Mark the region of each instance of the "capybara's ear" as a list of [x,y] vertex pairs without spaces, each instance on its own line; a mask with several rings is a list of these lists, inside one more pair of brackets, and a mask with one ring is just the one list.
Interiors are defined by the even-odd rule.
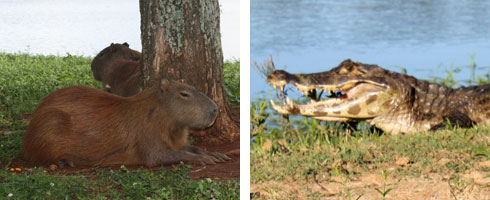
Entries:
[[113,52],[114,43],[110,43],[112,44],[109,46],[109,52]]
[[169,79],[165,78],[163,78],[161,79],[161,83],[160,87],[162,91],[168,91],[169,86],[170,88],[170,83]]
[[126,42],[124,42],[123,45],[127,47],[129,47],[129,44]]

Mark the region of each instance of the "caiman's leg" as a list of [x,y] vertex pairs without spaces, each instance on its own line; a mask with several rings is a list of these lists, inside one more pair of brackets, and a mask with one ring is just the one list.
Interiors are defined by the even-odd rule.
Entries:
[[216,152],[211,152],[205,151],[200,148],[195,146],[189,145],[184,150],[200,155],[206,155],[212,157],[215,162],[224,162],[228,160],[230,160],[232,159],[224,154]]
[[477,123],[473,121],[470,117],[465,114],[458,111],[453,111],[455,112],[451,112],[450,114],[443,117],[444,121],[441,123],[436,125],[429,130],[437,130],[447,128],[448,123],[453,127],[458,127],[467,128],[472,126]]

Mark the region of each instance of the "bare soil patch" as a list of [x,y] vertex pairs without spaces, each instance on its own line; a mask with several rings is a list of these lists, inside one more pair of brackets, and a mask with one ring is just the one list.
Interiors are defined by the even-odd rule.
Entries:
[[278,181],[269,181],[251,185],[251,197],[254,199],[292,198],[297,199],[368,199],[383,199],[382,194],[377,189],[383,192],[390,189],[384,199],[410,200],[408,199],[490,199],[490,177],[485,177],[485,172],[479,172],[475,171],[463,174],[459,177],[432,173],[419,177],[395,177],[391,176],[384,179],[380,174],[367,172],[349,180],[341,177],[318,177],[307,180],[299,180],[294,182]]

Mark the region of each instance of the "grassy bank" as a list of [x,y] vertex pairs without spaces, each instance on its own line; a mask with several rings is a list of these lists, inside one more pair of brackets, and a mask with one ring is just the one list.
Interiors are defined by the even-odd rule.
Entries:
[[[300,116],[290,116],[288,121],[282,117],[269,106],[268,99],[259,99],[252,102],[250,111],[251,119],[250,131],[251,135],[251,196],[255,199],[453,199],[490,199],[490,126],[484,125],[467,129],[451,128],[445,130],[424,132],[407,135],[394,135],[382,133],[369,129],[362,123],[353,129],[342,123],[327,122]],[[444,78],[435,78],[431,81],[452,86],[456,85],[452,71]],[[484,76],[473,76],[469,84],[483,84],[489,82],[488,74]]]
[[[404,192],[415,192],[409,188],[402,188],[405,184],[407,177],[422,179],[414,185],[424,185],[429,188],[432,183],[423,183],[427,179],[442,181],[443,185],[451,186],[448,191],[453,193],[459,199],[462,193],[470,188],[477,188],[478,194],[490,195],[490,127],[486,126],[464,129],[456,128],[433,132],[425,132],[408,135],[390,135],[356,131],[349,132],[339,124],[330,125],[314,119],[301,118],[297,121],[283,122],[279,127],[268,127],[263,122],[272,120],[275,116],[265,114],[269,108],[266,103],[253,103],[251,111],[253,141],[251,145],[251,192],[256,199],[323,199],[327,198],[338,199],[380,199],[400,196]],[[425,199],[415,194],[411,196],[403,196],[409,199]]]
[[86,85],[100,88],[100,84],[92,78],[90,66],[91,58],[72,56],[59,57],[55,56],[33,56],[26,54],[7,54],[1,53],[0,58],[0,129],[23,129],[21,122],[23,114],[32,113],[39,102],[44,96],[57,89],[72,85]]
[[[90,65],[92,58],[73,56],[43,56],[37,55],[0,53],[0,162],[7,165],[0,169],[0,199],[10,198],[15,199],[145,199],[207,199],[211,198],[222,199],[238,199],[239,187],[237,180],[224,181],[209,179],[194,181],[188,175],[190,169],[184,166],[171,169],[162,168],[157,171],[151,171],[147,169],[131,170],[124,168],[118,170],[98,169],[87,170],[79,174],[68,175],[51,171],[43,168],[20,169],[22,172],[16,172],[15,167],[9,161],[22,155],[22,137],[28,122],[23,115],[33,112],[40,100],[54,90],[72,85],[85,85],[101,89],[101,84],[93,79]],[[225,81],[228,98],[232,104],[239,104],[239,60],[225,62]],[[15,171],[10,171],[13,166]]]

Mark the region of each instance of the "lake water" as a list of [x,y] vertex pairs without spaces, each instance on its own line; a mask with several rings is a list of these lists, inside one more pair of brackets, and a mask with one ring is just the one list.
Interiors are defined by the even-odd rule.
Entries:
[[[400,72],[401,67],[407,68],[407,73],[418,78],[445,77],[445,70],[459,68],[463,70],[454,76],[460,84],[469,79],[469,60],[473,55],[477,65],[477,75],[483,76],[490,73],[490,1],[470,0],[352,0],[348,1],[328,0],[251,0],[251,48],[251,63],[256,62],[261,63],[272,55],[276,68],[284,68],[293,73],[307,73],[325,71],[337,66],[343,60],[349,58],[355,61],[371,64],[376,64],[389,69]],[[268,97],[272,89],[255,68],[251,67],[251,100],[261,97]]]
[[[47,54],[64,55],[68,53],[76,55],[93,56],[113,42],[128,42],[131,48],[141,50],[139,0],[68,0],[0,0],[0,52],[26,52],[34,54]],[[239,0],[220,0],[221,10],[221,22],[222,44],[225,59],[239,58],[239,39],[240,35],[239,26]]]

